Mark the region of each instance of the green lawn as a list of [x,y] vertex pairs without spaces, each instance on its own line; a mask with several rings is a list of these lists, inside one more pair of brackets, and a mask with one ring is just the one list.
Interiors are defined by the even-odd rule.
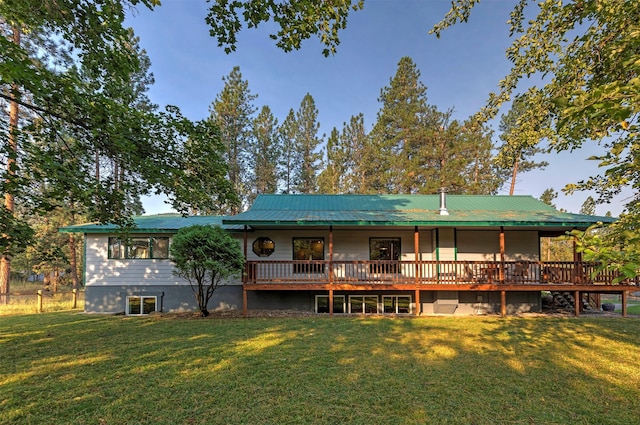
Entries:
[[549,317],[522,318],[442,317],[414,318],[339,317],[189,319],[165,317],[134,318],[94,316],[70,312],[0,316],[0,424],[477,424],[636,424],[640,413],[640,318],[571,318]]

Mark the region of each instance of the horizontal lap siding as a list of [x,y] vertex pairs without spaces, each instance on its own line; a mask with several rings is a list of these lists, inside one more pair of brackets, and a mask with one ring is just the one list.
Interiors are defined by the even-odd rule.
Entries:
[[[293,260],[293,238],[324,238],[324,259],[329,261],[329,229],[311,230],[285,230],[275,229],[273,230],[260,230],[249,234],[248,243],[248,261],[262,261]],[[410,230],[333,230],[333,259],[336,261],[369,260],[369,238],[401,238],[402,260],[414,260],[414,232]],[[260,237],[267,237],[275,242],[275,251],[268,257],[259,257],[252,252],[252,243]],[[422,260],[432,260],[431,231],[421,231],[420,236],[420,251],[422,255]]]
[[[500,233],[496,230],[458,230],[456,233],[456,242],[459,261],[500,261]],[[505,231],[505,261],[512,261],[524,260],[528,261],[537,261],[539,258],[539,243],[537,231]]]
[[[175,269],[172,262],[168,259],[128,259],[124,260],[108,258],[108,235],[87,234],[86,239],[86,286],[93,286],[97,285],[104,286],[139,286],[162,285],[188,285],[187,281],[172,274]],[[237,280],[234,284],[240,284]]]

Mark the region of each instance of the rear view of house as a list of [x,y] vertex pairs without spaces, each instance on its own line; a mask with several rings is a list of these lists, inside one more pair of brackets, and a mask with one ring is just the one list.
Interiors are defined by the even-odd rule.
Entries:
[[594,274],[595,265],[584,262],[577,253],[571,262],[542,262],[540,255],[540,238],[562,235],[573,229],[585,229],[593,224],[610,218],[563,213],[529,196],[403,195],[260,195],[248,211],[229,217],[142,216],[135,219],[138,227],[125,244],[113,226],[89,225],[70,226],[61,230],[86,233],[85,257],[86,312],[141,314],[158,310],[167,311],[196,308],[188,283],[173,276],[170,259],[171,237],[179,228],[193,224],[220,225],[234,234],[245,253],[246,269],[242,278],[217,289],[210,308],[275,309],[293,309],[332,314],[461,314],[512,313],[541,310],[541,291],[564,294],[572,300],[577,314],[593,293],[637,291],[637,281],[628,281],[612,286],[613,275]]

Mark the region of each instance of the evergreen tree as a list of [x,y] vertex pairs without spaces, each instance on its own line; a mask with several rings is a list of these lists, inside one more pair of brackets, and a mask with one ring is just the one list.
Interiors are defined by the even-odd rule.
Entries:
[[464,188],[459,192],[466,194],[496,194],[505,181],[496,168],[492,154],[494,147],[492,139],[493,132],[488,126],[484,125],[473,119],[469,119],[462,124],[461,132],[458,136],[460,148],[459,153],[460,157],[464,159],[462,163],[463,167],[460,173],[464,175]]
[[317,121],[318,111],[315,106],[315,101],[308,92],[304,97],[296,114],[295,119],[296,124],[295,147],[299,154],[301,161],[296,178],[297,184],[295,188],[298,193],[303,193],[308,194],[317,192],[318,185],[317,180],[322,158],[322,153],[318,150],[322,140],[317,135],[320,125]]
[[553,207],[556,208],[555,204],[553,203],[554,199],[556,199],[558,195],[558,193],[552,188],[548,188],[541,194],[540,199],[544,203]]
[[596,203],[594,199],[590,196],[588,196],[582,205],[580,210],[579,212],[580,214],[591,215],[595,215],[596,211]]
[[417,182],[423,171],[421,167],[423,160],[422,148],[425,140],[425,131],[423,119],[429,112],[426,94],[427,89],[420,80],[420,72],[410,57],[402,57],[399,62],[395,76],[390,79],[389,86],[383,88],[378,100],[382,105],[377,117],[377,121],[371,133],[372,143],[378,154],[374,168],[370,174],[372,179],[371,190],[383,193],[410,193],[419,190]]
[[280,138],[278,132],[278,122],[268,106],[263,106],[260,112],[253,122],[253,136],[250,142],[249,147],[248,164],[251,171],[249,202],[252,202],[258,194],[272,193],[276,193],[278,186],[278,162],[280,161],[282,148]]
[[342,182],[344,178],[344,166],[341,142],[338,131],[334,126],[327,140],[325,152],[326,155],[324,163],[324,168],[318,178],[318,189],[319,193],[334,194],[344,193]]
[[537,169],[543,169],[549,164],[545,161],[532,161],[534,155],[545,152],[539,145],[541,134],[536,130],[542,127],[540,120],[545,120],[545,117],[538,117],[537,121],[532,121],[530,117],[523,119],[526,111],[526,105],[522,96],[518,96],[514,101],[511,108],[507,114],[502,115],[499,126],[501,133],[500,138],[503,143],[496,158],[496,162],[503,175],[511,175],[511,180],[509,194],[513,195],[518,174]]
[[343,193],[368,193],[375,192],[371,186],[374,165],[377,160],[378,152],[374,150],[373,144],[365,129],[364,121],[364,117],[362,113],[351,117],[349,123],[344,123],[340,138],[341,151],[344,174],[342,178],[343,182]]
[[294,189],[297,185],[297,179],[301,171],[299,171],[302,161],[300,153],[296,147],[296,142],[297,124],[294,111],[291,108],[282,124],[278,129],[278,134],[282,142],[282,155],[279,164],[280,175],[283,186],[282,191],[288,194],[293,193]]
[[378,153],[369,163],[372,167],[367,171],[373,183],[369,191],[396,193],[435,193],[440,187],[445,187],[452,193],[478,193],[488,194],[495,193],[501,184],[501,180],[491,162],[493,145],[489,128],[470,119],[463,123],[451,119],[453,110],[442,112],[435,107],[427,104],[426,88],[419,80],[420,74],[412,60],[406,57],[401,59],[398,69],[389,86],[382,89],[380,99],[382,106],[371,134],[371,149],[367,149],[367,154]]
[[[244,172],[248,157],[248,145],[251,134],[252,115],[257,111],[252,102],[256,99],[256,95],[251,94],[247,80],[243,80],[239,67],[235,66],[227,77],[222,77],[225,84],[222,91],[217,96],[210,109],[212,121],[219,127],[220,135],[226,150],[226,158],[228,165],[229,180],[240,199],[243,206],[248,205],[249,191],[247,185],[248,176]],[[230,214],[237,214],[240,210],[240,206],[231,207]]]

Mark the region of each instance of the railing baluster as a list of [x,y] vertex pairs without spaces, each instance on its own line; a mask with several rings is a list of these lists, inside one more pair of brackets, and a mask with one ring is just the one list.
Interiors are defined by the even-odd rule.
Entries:
[[[495,284],[499,283],[499,267],[504,264],[505,283],[514,284],[551,284],[612,285],[613,280],[619,277],[619,273],[606,269],[597,272],[599,265],[591,262],[557,261],[508,261],[503,263],[496,261],[465,260],[461,261],[411,260],[396,261],[392,260],[339,260],[333,262],[333,269],[330,270],[328,261],[318,260],[278,260],[272,261],[261,260],[246,262],[246,282],[250,284],[267,283],[313,283],[328,284],[331,279],[336,283],[347,282],[353,284],[363,283],[422,284],[440,283],[444,285],[471,283],[484,283]],[[623,281],[626,285],[638,285],[639,277]],[[333,273],[330,280],[329,273]]]

